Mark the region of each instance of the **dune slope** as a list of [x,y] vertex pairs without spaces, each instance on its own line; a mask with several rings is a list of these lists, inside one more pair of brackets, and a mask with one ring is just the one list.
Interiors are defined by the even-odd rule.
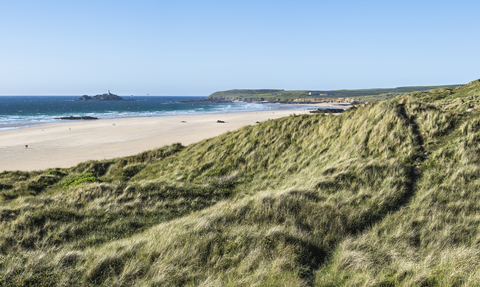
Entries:
[[4,172],[0,174],[0,284],[7,286],[25,286],[31,284],[97,286],[245,286],[444,285],[473,284],[478,278],[477,264],[480,259],[477,188],[480,176],[477,140],[480,136],[480,81],[474,81],[466,86],[413,93],[387,101],[351,109],[339,116],[321,115],[301,115],[266,121],[187,146],[176,144],[128,157],[83,163],[68,169],[52,169],[35,172]]

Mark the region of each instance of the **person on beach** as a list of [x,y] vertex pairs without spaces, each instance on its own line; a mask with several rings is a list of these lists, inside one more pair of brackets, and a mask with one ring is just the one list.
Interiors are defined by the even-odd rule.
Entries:
[[25,148],[28,149],[28,145],[25,145]]

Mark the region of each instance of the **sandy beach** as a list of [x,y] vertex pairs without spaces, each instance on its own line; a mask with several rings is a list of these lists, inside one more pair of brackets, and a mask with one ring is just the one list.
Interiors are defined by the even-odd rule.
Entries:
[[[307,109],[286,110],[219,114],[160,117],[138,118],[127,118],[91,121],[80,121],[43,125],[26,128],[0,131],[0,172],[7,170],[17,170],[28,171],[59,167],[67,168],[88,160],[100,160],[132,155],[148,150],[179,142],[183,145],[187,145],[231,131],[247,125],[253,125],[257,122],[284,117],[293,114],[300,114],[309,113]],[[217,124],[217,119],[226,122]]]

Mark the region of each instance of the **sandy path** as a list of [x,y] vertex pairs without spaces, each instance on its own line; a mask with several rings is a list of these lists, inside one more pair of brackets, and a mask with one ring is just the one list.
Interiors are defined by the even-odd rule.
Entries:
[[[7,170],[22,170],[27,171],[58,167],[70,167],[84,161],[108,159],[136,154],[148,150],[178,142],[186,145],[219,135],[228,131],[232,131],[247,125],[254,125],[256,121],[263,121],[287,116],[294,113],[300,114],[309,112],[305,109],[285,110],[222,114],[142,118],[128,118],[108,120],[69,122],[45,125],[26,128],[0,131],[0,172]],[[216,123],[222,119],[225,123]],[[28,150],[24,147],[28,144]]]

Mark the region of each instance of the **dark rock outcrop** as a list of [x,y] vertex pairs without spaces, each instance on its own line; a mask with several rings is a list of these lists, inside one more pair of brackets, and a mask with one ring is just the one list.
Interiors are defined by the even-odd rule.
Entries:
[[342,109],[328,108],[324,109],[318,109],[310,111],[310,113],[342,113],[346,110]]
[[94,99],[92,98],[87,95],[84,95],[77,100],[79,101],[90,101]]
[[95,117],[88,116],[78,117],[71,116],[67,117],[63,117],[55,118],[53,119],[70,120],[96,120],[99,118]]

